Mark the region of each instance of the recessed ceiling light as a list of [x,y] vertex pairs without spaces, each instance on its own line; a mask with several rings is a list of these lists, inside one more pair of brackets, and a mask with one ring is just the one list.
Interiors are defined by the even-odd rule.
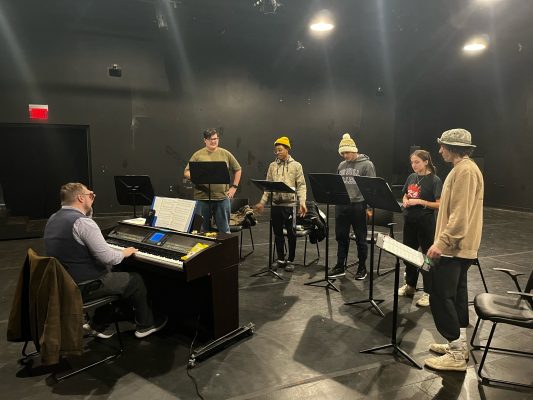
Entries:
[[463,46],[463,50],[467,52],[478,52],[486,49],[487,47],[487,45],[483,43],[477,42],[470,42],[472,43],[468,43]]
[[468,38],[470,39],[464,43],[463,50],[466,53],[472,54],[479,53],[483,51],[488,47],[489,43],[489,36],[485,34],[481,34]]
[[329,31],[333,29],[334,27],[334,25],[330,23],[324,22],[316,22],[318,23],[313,23],[310,25],[310,29],[314,31]]
[[333,14],[328,10],[324,9],[317,13],[312,19],[309,26],[310,30],[318,34],[323,33],[327,33],[335,28]]

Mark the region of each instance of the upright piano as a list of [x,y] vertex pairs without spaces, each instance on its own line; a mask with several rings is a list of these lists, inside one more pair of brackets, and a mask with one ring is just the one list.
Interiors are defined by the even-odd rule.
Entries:
[[[197,331],[201,338],[219,341],[236,333],[241,334],[243,329],[239,324],[238,273],[239,255],[237,235],[219,233],[214,238],[152,227],[121,222],[108,233],[106,240],[110,246],[119,249],[134,247],[140,250],[122,264],[129,270],[137,271],[142,274],[153,302],[154,311],[162,312],[169,316],[169,324],[173,323],[185,333],[193,334]],[[192,255],[185,257],[193,247],[200,243],[204,248]],[[249,324],[245,330],[247,334],[253,333],[253,325]]]

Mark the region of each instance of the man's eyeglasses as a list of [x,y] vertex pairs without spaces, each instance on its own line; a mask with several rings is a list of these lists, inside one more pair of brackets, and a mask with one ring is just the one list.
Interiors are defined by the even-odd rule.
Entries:
[[214,141],[219,140],[219,137],[212,137],[208,139],[205,140]]
[[94,192],[89,192],[91,193],[85,193],[79,194],[83,196],[88,196],[93,200],[95,199],[96,195]]

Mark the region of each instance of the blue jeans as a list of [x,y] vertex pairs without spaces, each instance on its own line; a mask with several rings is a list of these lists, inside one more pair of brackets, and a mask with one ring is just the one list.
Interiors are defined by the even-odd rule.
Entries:
[[207,200],[197,200],[197,211],[203,218],[203,223],[201,229],[204,232],[209,231],[212,212],[214,214],[218,232],[226,233],[230,233],[229,223],[231,207],[229,198],[221,200],[211,200],[211,210],[210,207],[210,202]]

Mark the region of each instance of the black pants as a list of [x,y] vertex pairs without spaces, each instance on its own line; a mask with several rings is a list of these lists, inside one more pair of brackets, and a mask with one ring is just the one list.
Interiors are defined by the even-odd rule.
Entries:
[[[109,272],[101,277],[102,285],[96,289],[83,296],[84,301],[95,299],[109,295],[118,295],[123,299],[128,301],[134,307],[136,323],[141,327],[148,327],[154,325],[154,320],[152,311],[147,302],[147,290],[141,275],[135,272]],[[113,310],[112,306],[104,306],[96,309],[94,317],[91,322],[94,328],[106,326],[112,319],[112,314]]]
[[293,262],[295,257],[296,241],[296,234],[294,226],[294,222],[293,207],[275,206],[271,207],[272,219],[272,226],[275,237],[275,243],[278,260],[285,260],[285,242],[283,228],[285,228],[287,232],[288,246],[288,261]]
[[428,273],[423,273],[425,290],[430,294],[430,305],[436,327],[440,334],[449,341],[457,340],[460,335],[460,328],[466,328],[469,323],[467,282],[467,273],[470,266],[474,260],[468,259],[445,257],[441,257],[439,261],[436,265],[432,266]]
[[[433,213],[424,214],[415,219],[404,218],[403,239],[403,243],[411,248],[417,250],[420,248],[424,254],[425,254],[434,241],[435,227],[435,217]],[[419,273],[419,269],[409,263],[405,263],[406,279],[407,284],[412,287],[416,287]]]
[[352,227],[355,233],[359,264],[360,267],[365,266],[368,252],[367,240],[367,226],[366,203],[362,202],[358,203],[352,203],[349,205],[337,205],[335,209],[335,232],[338,245],[337,256],[337,265],[344,265],[348,255],[350,240],[349,236],[350,232],[350,227]]

